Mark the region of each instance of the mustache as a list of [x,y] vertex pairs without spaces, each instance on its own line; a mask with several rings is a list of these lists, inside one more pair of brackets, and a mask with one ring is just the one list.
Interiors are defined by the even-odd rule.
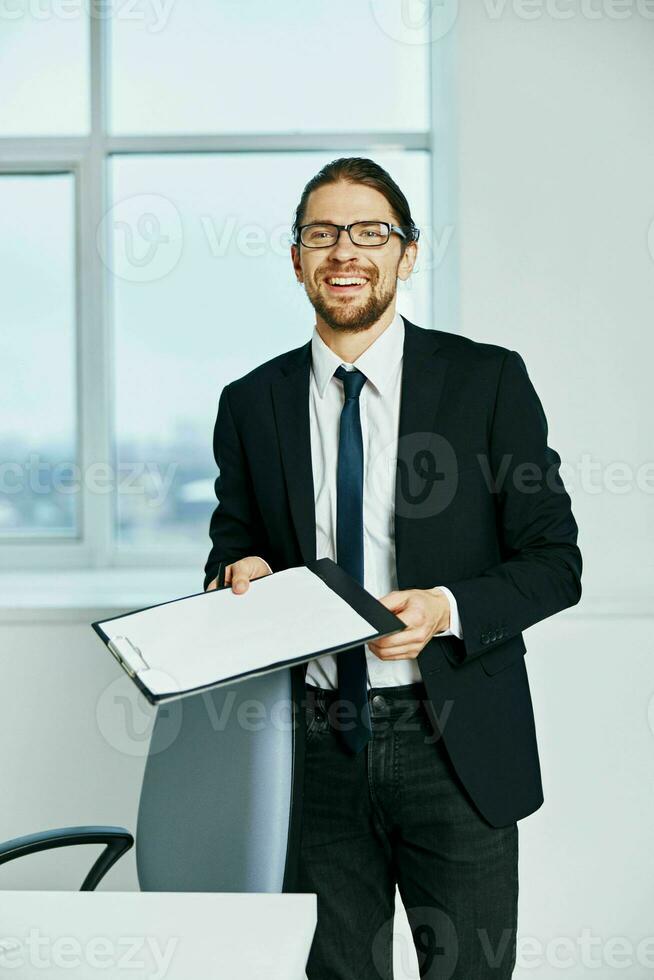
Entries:
[[321,271],[318,273],[320,278],[324,279],[332,277],[357,277],[366,278],[372,282],[374,278],[372,271],[346,270],[338,269],[336,270],[330,270],[325,272]]

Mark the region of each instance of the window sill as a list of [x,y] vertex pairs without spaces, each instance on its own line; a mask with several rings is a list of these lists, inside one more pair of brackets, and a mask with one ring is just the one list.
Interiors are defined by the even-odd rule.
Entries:
[[147,568],[113,568],[54,571],[24,571],[0,573],[0,622],[90,622],[202,591],[203,570],[197,566],[165,569]]

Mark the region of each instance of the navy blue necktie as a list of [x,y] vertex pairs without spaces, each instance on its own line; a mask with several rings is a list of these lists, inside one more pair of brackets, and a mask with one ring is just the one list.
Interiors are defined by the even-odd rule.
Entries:
[[[363,514],[363,446],[359,408],[359,395],[367,379],[359,369],[348,371],[340,365],[334,375],[344,383],[345,399],[340,418],[337,475],[337,564],[362,585],[364,580]],[[338,697],[348,705],[339,734],[353,754],[362,750],[372,734],[367,696],[367,677],[365,647],[359,646],[337,653],[338,681]]]

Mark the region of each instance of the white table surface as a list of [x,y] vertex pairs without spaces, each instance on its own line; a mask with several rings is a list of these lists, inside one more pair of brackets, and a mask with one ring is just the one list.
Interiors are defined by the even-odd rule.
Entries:
[[20,891],[0,891],[0,976],[19,978],[67,977],[75,980],[113,977],[155,980],[304,980],[306,963],[316,924],[316,894],[284,894]]

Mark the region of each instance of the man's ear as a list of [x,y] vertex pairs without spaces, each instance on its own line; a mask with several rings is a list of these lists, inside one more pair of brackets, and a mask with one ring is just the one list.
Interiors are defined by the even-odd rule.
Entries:
[[297,281],[302,285],[303,279],[303,275],[298,248],[295,244],[291,244],[291,258]]
[[407,244],[403,255],[398,265],[397,275],[402,281],[406,281],[410,276],[417,259],[418,249],[418,242],[412,241]]

